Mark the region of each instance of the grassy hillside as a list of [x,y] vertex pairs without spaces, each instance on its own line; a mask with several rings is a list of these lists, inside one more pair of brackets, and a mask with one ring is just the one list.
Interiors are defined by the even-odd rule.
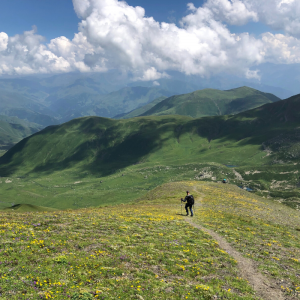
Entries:
[[[103,204],[119,203],[121,198],[129,201],[138,197],[162,183],[174,180],[197,180],[220,181],[225,177],[232,183],[245,188],[249,188],[264,197],[273,197],[296,208],[299,204],[299,181],[298,166],[300,158],[299,136],[298,132],[300,96],[296,96],[287,100],[265,105],[256,109],[232,116],[207,117],[199,119],[183,116],[142,117],[124,120],[116,120],[94,117],[76,119],[62,125],[49,127],[20,142],[0,158],[0,176],[4,177],[0,186],[0,193],[8,203],[26,203],[41,206],[61,208],[93,206]],[[22,201],[15,201],[16,197]]]
[[280,100],[279,98],[271,94],[261,92],[257,90],[247,87],[243,87],[225,91],[210,89],[199,90],[192,93],[170,97],[160,102],[144,113],[140,116],[159,115],[170,115],[174,114],[191,116],[195,118],[206,116],[215,116],[220,115],[235,114],[252,109],[267,103],[272,103]]
[[230,299],[239,300],[262,299],[263,292],[247,277],[243,277],[243,265],[220,243],[210,235],[188,223],[181,213],[179,200],[186,189],[190,189],[196,198],[196,213],[192,221],[214,231],[233,245],[245,259],[255,262],[254,277],[263,276],[264,287],[272,286],[272,290],[284,294],[284,299],[291,300],[296,298],[299,292],[299,231],[299,216],[294,210],[250,194],[234,186],[211,183],[191,182],[170,183],[157,188],[135,202],[116,206],[52,212],[18,213],[11,211],[1,211],[0,236],[3,242],[0,254],[1,267],[0,290],[0,298],[13,300],[23,298],[29,299],[150,299]]
[[[108,171],[120,169],[142,161],[147,165],[154,163],[159,164],[190,163],[201,160],[223,163],[229,162],[240,166],[261,163],[270,163],[279,158],[284,159],[283,155],[289,153],[288,147],[292,147],[296,157],[285,156],[286,163],[300,159],[294,149],[295,143],[285,144],[284,154],[281,148],[275,148],[273,140],[282,137],[286,138],[290,135],[297,137],[297,125],[299,121],[298,111],[300,100],[299,96],[264,106],[247,112],[232,116],[209,117],[197,119],[181,116],[144,117],[125,120],[116,120],[94,117],[75,119],[62,125],[49,127],[22,141],[0,159],[2,173],[6,169],[8,173],[49,172],[76,167],[97,174],[104,174]],[[267,150],[275,152],[264,158]],[[34,150],[39,147],[38,153]]]
[[2,150],[6,150],[10,148],[22,139],[42,129],[42,126],[39,125],[35,123],[31,123],[24,120],[22,120],[16,117],[9,117],[2,115],[0,115],[0,149]]

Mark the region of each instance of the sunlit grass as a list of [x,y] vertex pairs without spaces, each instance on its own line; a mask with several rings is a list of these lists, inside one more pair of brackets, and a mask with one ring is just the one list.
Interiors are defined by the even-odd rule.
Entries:
[[190,182],[167,183],[151,191],[134,203],[99,208],[46,212],[27,213],[1,212],[0,237],[2,242],[0,248],[0,289],[1,299],[169,299],[211,299],[215,296],[224,299],[255,299],[254,292],[246,280],[239,277],[237,262],[226,252],[209,235],[185,222],[181,212],[180,199],[188,189],[196,197],[196,211],[194,221],[215,231],[226,238],[233,246],[245,256],[257,261],[259,270],[266,276],[274,279],[289,298],[298,295],[300,283],[298,277],[300,272],[299,253],[300,244],[299,233],[300,223],[298,213],[294,210],[248,193],[233,186],[214,183],[201,183],[194,181]]
[[129,299],[133,296],[137,299],[210,299],[214,295],[229,299],[255,299],[252,289],[244,279],[238,277],[236,261],[220,248],[210,236],[186,223],[178,213],[178,207],[171,203],[177,201],[176,190],[174,196],[158,204],[149,204],[123,205],[94,209],[87,209],[39,213],[1,213],[0,235],[3,242],[0,249],[1,274],[0,281],[0,291],[2,299]]

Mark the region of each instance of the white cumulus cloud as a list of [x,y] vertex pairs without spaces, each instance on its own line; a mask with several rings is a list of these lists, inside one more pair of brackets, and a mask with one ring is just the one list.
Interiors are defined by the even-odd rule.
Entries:
[[262,39],[264,43],[264,48],[266,59],[267,61],[275,63],[291,64],[292,63],[300,63],[300,40],[290,36],[286,36],[282,34],[278,34],[264,33]]
[[250,20],[262,22],[276,30],[283,30],[288,34],[300,38],[300,0],[225,0],[208,0],[204,6],[210,8],[216,16],[231,24],[237,24],[237,25],[245,23]]
[[[188,13],[181,21],[179,27],[173,23],[157,22],[151,17],[145,17],[145,10],[141,7],[132,7],[123,1],[111,0],[73,0],[75,12],[81,20],[78,32],[71,41],[63,36],[52,39],[47,45],[42,36],[38,35],[35,29],[10,37],[4,32],[0,32],[0,74],[20,74],[68,72],[76,70],[83,72],[102,72],[114,68],[133,74],[136,80],[154,81],[167,76],[168,70],[174,70],[189,74],[196,74],[207,76],[221,72],[229,72],[242,75],[248,78],[259,78],[259,74],[254,67],[264,62],[283,63],[287,64],[299,62],[300,43],[298,38],[300,34],[300,0],[208,0],[202,6],[197,8],[192,2],[188,4]],[[263,22],[274,28],[283,30],[287,34],[276,34],[266,33],[257,38],[248,33],[232,34],[226,24],[242,25],[250,21]]]
[[[156,22],[153,18],[145,17],[145,12],[143,8],[130,6],[124,2],[113,0],[87,0],[83,2],[79,0],[73,0],[75,10],[78,16],[83,19],[79,27],[82,34],[87,37],[87,41],[93,46],[102,50],[100,54],[96,50],[93,55],[88,56],[91,68],[104,63],[107,68],[114,68],[118,67],[129,69],[134,72],[142,72],[143,75],[136,77],[140,79],[149,80],[159,79],[158,75],[154,71],[163,72],[169,70],[177,70],[189,74],[208,75],[223,71],[228,71],[244,73],[248,70],[248,66],[262,62],[263,58],[260,54],[259,46],[261,42],[246,34],[237,37],[231,34],[227,27],[218,20],[215,13],[207,6],[196,9],[193,4],[189,4],[191,13],[182,19],[182,28],[173,24]],[[237,22],[241,22],[238,18],[238,14],[245,11],[245,7],[239,1],[231,5]],[[244,12],[249,17],[256,17],[254,13]],[[99,61],[99,57],[106,57],[106,62]],[[231,6],[226,10],[230,14]],[[255,44],[258,48],[254,49]]]
[[166,78],[170,77],[169,75],[164,72],[162,73],[158,72],[153,66],[145,71],[144,72],[142,77],[135,78],[138,80],[145,81],[152,81],[154,80],[156,82],[155,80],[162,78]]
[[[243,1],[237,0],[231,0],[233,1],[225,0],[209,0],[204,4],[204,8],[207,8],[213,15],[215,19],[220,20],[232,25],[242,25],[250,21],[258,21],[258,16],[257,12],[252,10],[252,9],[247,7]],[[202,7],[198,9],[203,9]]]
[[0,51],[3,51],[7,49],[8,39],[8,35],[4,32],[0,32]]

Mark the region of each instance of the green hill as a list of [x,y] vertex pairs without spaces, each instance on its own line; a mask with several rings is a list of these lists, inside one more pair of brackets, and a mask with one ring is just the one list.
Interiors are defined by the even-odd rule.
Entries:
[[141,116],[160,115],[170,115],[174,114],[191,116],[195,118],[206,116],[213,116],[235,114],[260,106],[267,103],[271,103],[282,100],[272,94],[260,92],[260,91],[247,87],[242,87],[225,91],[210,89],[199,90],[192,93],[172,96],[160,102],[145,112],[141,114]]

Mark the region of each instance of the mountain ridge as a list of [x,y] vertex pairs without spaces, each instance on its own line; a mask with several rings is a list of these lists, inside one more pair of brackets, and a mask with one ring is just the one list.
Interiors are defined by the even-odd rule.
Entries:
[[222,91],[214,89],[207,89],[199,90],[186,94],[172,96],[160,102],[139,116],[176,114],[189,115],[196,118],[206,116],[234,114],[244,111],[269,103],[280,101],[281,99],[269,93],[264,93],[254,89],[245,86],[243,87]]

